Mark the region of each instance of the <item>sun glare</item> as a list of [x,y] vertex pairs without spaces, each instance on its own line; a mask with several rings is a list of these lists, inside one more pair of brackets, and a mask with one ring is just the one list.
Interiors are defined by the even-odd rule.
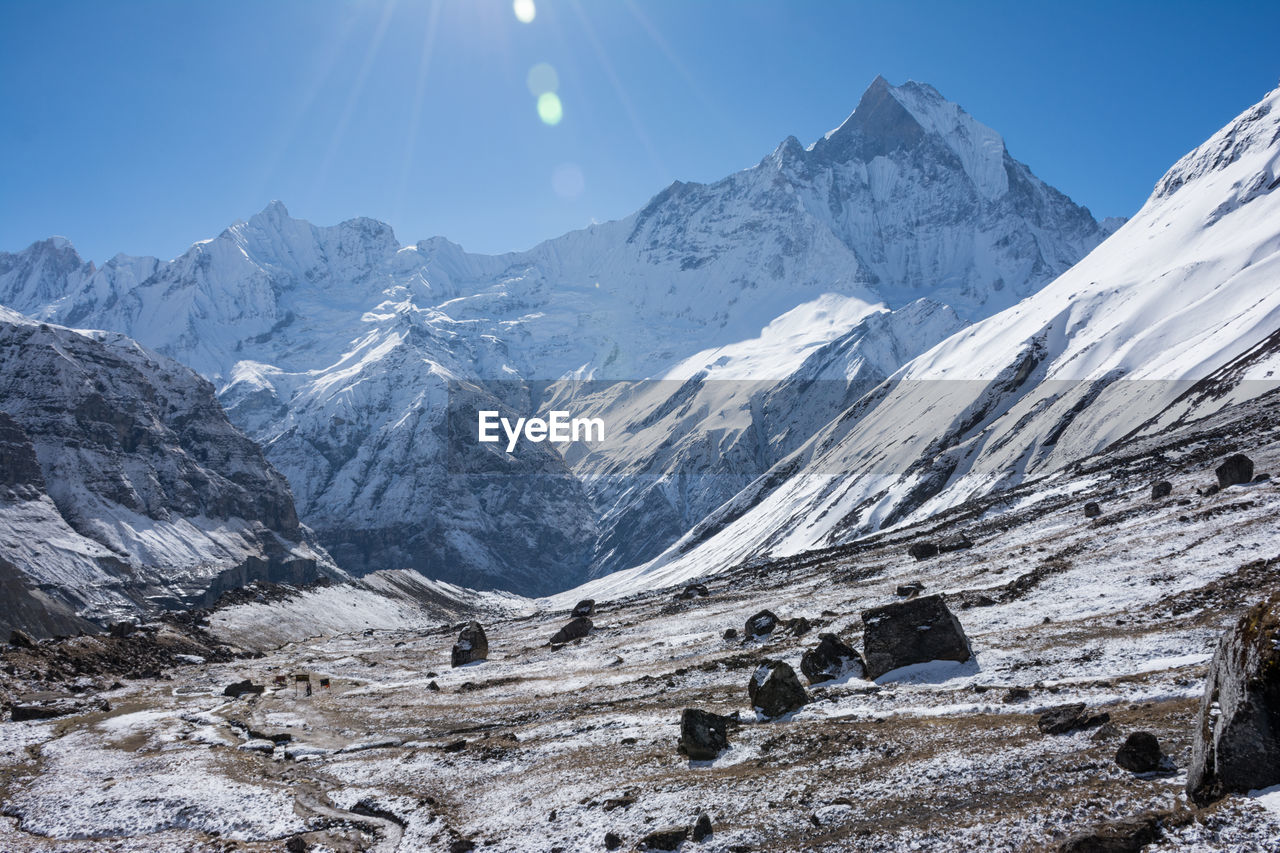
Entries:
[[531,23],[534,19],[536,15],[536,9],[534,0],[513,0],[513,10],[516,17],[522,23]]
[[545,92],[537,98],[537,111],[540,118],[547,125],[556,125],[563,119],[563,110],[561,100],[555,92]]

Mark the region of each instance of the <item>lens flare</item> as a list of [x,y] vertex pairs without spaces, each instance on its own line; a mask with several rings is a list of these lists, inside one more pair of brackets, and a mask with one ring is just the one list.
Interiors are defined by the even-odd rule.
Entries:
[[536,16],[536,9],[534,0],[513,0],[513,10],[516,17],[520,22],[528,24],[532,22]]
[[563,117],[563,110],[560,98],[553,92],[545,92],[537,98],[537,111],[540,118],[545,124],[553,126],[559,124]]
[[528,73],[526,81],[529,91],[536,97],[549,92],[558,92],[559,81],[557,72],[550,64],[543,62],[533,66]]

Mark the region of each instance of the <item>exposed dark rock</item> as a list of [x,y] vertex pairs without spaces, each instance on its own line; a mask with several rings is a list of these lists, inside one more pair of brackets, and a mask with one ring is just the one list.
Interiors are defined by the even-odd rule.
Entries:
[[688,838],[689,828],[684,826],[668,827],[650,832],[641,839],[638,845],[639,850],[658,850],[669,851],[676,850]]
[[752,706],[768,717],[777,717],[799,709],[808,702],[808,696],[791,666],[783,661],[766,660],[757,667],[748,683],[748,692]]
[[725,630],[723,634],[723,639],[730,640],[735,639],[738,635],[738,630],[732,627]]
[[1110,717],[1108,713],[1090,714],[1085,703],[1072,703],[1047,709],[1038,717],[1037,726],[1042,733],[1053,735],[1066,733],[1074,730],[1099,726],[1109,721]]
[[926,588],[922,582],[916,581],[897,586],[895,593],[901,597],[913,597],[918,595]]
[[683,600],[688,600],[697,597],[706,597],[710,594],[708,589],[704,584],[698,583],[687,585],[677,597]]
[[451,652],[451,666],[456,668],[476,661],[487,660],[489,650],[486,633],[480,623],[476,621],[470,621],[462,630]]
[[475,850],[476,846],[474,842],[468,839],[457,839],[451,842],[449,849],[450,853],[471,853]]
[[815,648],[804,653],[801,659],[801,670],[811,685],[830,680],[850,672],[860,678],[865,672],[865,667],[860,654],[834,634],[824,633],[819,635],[819,643]]
[[563,645],[588,635],[593,627],[593,622],[588,618],[579,616],[555,633],[549,642],[553,645]]
[[691,837],[693,841],[700,843],[713,833],[713,829],[711,820],[708,814],[704,812],[699,814],[695,822],[691,832]]
[[678,745],[678,751],[693,760],[712,760],[728,747],[727,733],[729,726],[733,724],[732,718],[697,709],[690,708],[683,711],[681,717],[681,733]]
[[908,554],[918,561],[924,560],[938,555],[939,551],[938,544],[931,542],[917,542],[908,547]]
[[20,629],[15,628],[10,632],[9,643],[12,647],[34,649],[37,647],[37,643],[31,635]]
[[65,697],[38,701],[20,702],[11,708],[11,719],[16,722],[32,720],[51,719],[76,714],[109,711],[111,707],[106,700],[99,697],[85,698],[70,698]]
[[1171,495],[1173,490],[1172,483],[1166,480],[1154,482],[1151,489],[1151,498],[1154,500],[1159,500]]
[[957,534],[946,538],[938,542],[938,548],[940,552],[945,553],[968,549],[973,547],[973,543],[965,534]]
[[604,839],[604,845],[606,850],[615,850],[622,846],[623,842],[622,838],[613,832],[606,832]]
[[224,696],[235,698],[239,698],[244,695],[262,695],[265,689],[265,685],[255,685],[248,679],[228,685],[223,692]]
[[1234,454],[1226,459],[1215,470],[1219,487],[1224,488],[1235,485],[1246,484],[1252,481],[1254,474],[1254,464],[1251,459],[1243,454]]
[[127,638],[131,635],[138,629],[138,625],[134,622],[130,621],[113,622],[108,629],[109,636],[119,639]]
[[759,612],[748,619],[745,625],[744,636],[748,639],[769,634],[774,630],[778,622],[777,616],[767,609]]
[[1221,491],[1221,487],[1218,484],[1214,483],[1203,489],[1198,491],[1201,496],[1206,497],[1212,496],[1217,494]]
[[1116,821],[1098,825],[1072,836],[1057,846],[1058,853],[1137,853],[1160,837],[1159,818],[1155,815],[1146,815],[1127,820]]
[[307,842],[302,838],[298,836],[292,836],[285,843],[285,849],[287,853],[307,853],[309,848]]
[[786,620],[784,624],[784,629],[786,633],[795,636],[802,636],[808,633],[812,630],[812,625],[808,619],[802,616]]
[[1084,506],[1084,513],[1086,518],[1096,518],[1102,516],[1102,508],[1098,502],[1087,502]]
[[1002,703],[1009,704],[1025,701],[1030,698],[1030,692],[1027,688],[1021,687],[1013,687],[1006,691],[1002,699]]
[[861,614],[864,625],[864,658],[867,678],[874,679],[900,667],[935,660],[968,661],[972,655],[968,640],[959,622],[947,607],[941,595],[930,595],[866,610]]
[[1198,714],[1188,772],[1187,791],[1196,802],[1205,803],[1231,792],[1242,792],[1280,784],[1280,592],[1249,609],[1222,638],[1212,660]]
[[1156,736],[1149,732],[1141,731],[1130,734],[1117,752],[1115,759],[1120,766],[1135,773],[1145,773],[1157,771],[1165,767],[1165,759]]
[[577,603],[570,614],[574,618],[591,616],[594,611],[595,603],[595,599],[586,599]]
[[435,680],[431,680],[427,685],[427,689],[432,692],[439,692],[440,688],[438,684]]

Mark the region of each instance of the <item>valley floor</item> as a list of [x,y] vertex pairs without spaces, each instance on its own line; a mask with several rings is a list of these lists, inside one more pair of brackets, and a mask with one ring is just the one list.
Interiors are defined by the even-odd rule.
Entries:
[[[971,503],[928,524],[841,548],[708,576],[709,596],[677,601],[670,589],[597,604],[592,634],[559,649],[547,643],[569,614],[509,599],[481,605],[492,659],[451,670],[448,656],[460,625],[395,624],[305,638],[307,607],[342,608],[342,595],[237,607],[235,618],[211,618],[211,630],[245,649],[269,637],[262,657],[176,667],[170,680],[131,680],[103,694],[112,709],[54,720],[0,724],[0,849],[16,851],[259,851],[287,849],[406,851],[602,851],[611,832],[630,850],[649,832],[709,814],[714,833],[681,849],[705,851],[1039,850],[1096,825],[1157,812],[1163,836],[1146,850],[1280,850],[1280,790],[1231,797],[1200,811],[1181,792],[1204,674],[1217,639],[1247,606],[1280,587],[1280,486],[1273,480],[1199,496],[1220,456],[1243,449],[1263,471],[1280,474],[1280,427],[1270,409],[1245,407],[1181,432],[1127,446],[1057,479],[1025,485],[998,500]],[[898,670],[873,683],[850,677],[811,687],[807,706],[777,721],[756,719],[745,686],[759,660],[778,657],[795,665],[821,632],[834,632],[859,648],[862,609],[896,600],[896,586],[915,580],[946,596],[976,651],[969,664],[936,663]],[[741,717],[728,750],[713,761],[692,761],[677,753],[680,711],[690,706]],[[1153,731],[1178,769],[1141,777],[1118,766],[1113,757],[1128,732]],[[1037,713],[1076,700],[1111,715],[1109,725],[1058,735],[1040,734]],[[804,616],[813,629],[800,637],[778,629],[764,642],[722,637],[765,606],[785,619]],[[909,544],[963,531],[975,546],[917,563],[906,554]],[[245,678],[268,687],[261,697],[225,698],[223,687]],[[1173,496],[1152,501],[1151,481],[1171,479]],[[309,697],[293,683],[294,673],[309,673],[318,689]],[[1100,501],[1103,516],[1085,520],[1086,500]]]

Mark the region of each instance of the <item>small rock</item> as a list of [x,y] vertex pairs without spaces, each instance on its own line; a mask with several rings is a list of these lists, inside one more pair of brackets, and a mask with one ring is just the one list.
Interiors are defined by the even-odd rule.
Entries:
[[683,600],[688,600],[697,597],[706,597],[710,594],[708,589],[704,584],[698,583],[687,585],[678,597]]
[[690,708],[682,711],[681,720],[681,733],[677,750],[692,760],[713,760],[728,746],[727,729],[733,722],[732,718],[697,709]]
[[1253,479],[1254,473],[1254,464],[1250,458],[1242,454],[1235,454],[1225,459],[1222,464],[1215,469],[1219,487],[1226,488],[1230,486],[1249,483]]
[[457,839],[451,843],[449,849],[450,853],[470,853],[475,850],[475,843],[467,839]]
[[438,684],[435,680],[431,680],[427,685],[427,689],[432,692],[439,692],[440,688]]
[[734,639],[739,635],[736,629],[731,627],[725,630],[723,634],[723,639],[728,640]]
[[803,636],[812,630],[812,626],[808,619],[803,616],[787,620],[784,624],[784,628],[785,632],[794,636]]
[[487,636],[481,624],[477,621],[470,621],[463,628],[451,652],[451,666],[456,668],[477,661],[487,660],[488,650]]
[[1161,770],[1165,765],[1165,759],[1156,736],[1149,732],[1141,731],[1130,734],[1118,751],[1115,758],[1118,765],[1135,773],[1146,773]]
[[1212,496],[1217,494],[1221,491],[1221,487],[1216,482],[1203,489],[1198,491],[1201,496],[1206,497]]
[[688,837],[690,828],[683,826],[669,827],[653,831],[644,836],[637,845],[640,850],[658,850],[669,851],[676,850]]
[[587,617],[578,617],[559,630],[550,640],[551,645],[563,645],[588,635],[593,627],[593,622]]
[[1010,704],[1024,701],[1030,698],[1030,691],[1024,687],[1013,687],[1006,691],[1002,699],[1003,704]]
[[38,645],[36,640],[28,633],[20,629],[15,628],[11,630],[9,641],[10,645],[18,648],[35,649]]
[[693,841],[697,842],[701,842],[713,833],[713,829],[710,817],[704,812],[699,814],[692,829],[691,834]]
[[1078,729],[1099,726],[1109,721],[1109,713],[1089,714],[1085,703],[1072,703],[1047,709],[1038,717],[1037,726],[1042,733],[1053,735],[1066,733]]
[[571,614],[572,618],[587,617],[593,614],[595,603],[594,599],[586,599],[579,602],[572,610]]
[[936,660],[968,661],[972,656],[968,640],[959,622],[947,607],[942,596],[934,594],[867,610],[862,613],[864,628],[864,660],[867,678],[875,679],[899,667]]
[[919,595],[925,588],[924,583],[917,581],[906,584],[898,585],[895,591],[896,595],[900,597],[913,597]]
[[1102,515],[1102,510],[1100,504],[1097,502],[1087,502],[1084,507],[1084,513],[1086,518],[1096,518]]
[[309,848],[307,842],[301,837],[295,836],[288,839],[285,844],[286,853],[307,853]]
[[1172,483],[1166,480],[1154,482],[1151,489],[1151,496],[1152,500],[1159,500],[1171,495],[1173,490]]
[[824,633],[819,635],[819,643],[815,648],[804,653],[801,659],[801,670],[811,685],[836,678],[852,671],[856,677],[862,677],[865,673],[865,667],[860,654],[834,634]]
[[758,666],[748,683],[748,692],[752,706],[768,717],[777,717],[799,709],[808,702],[808,696],[791,666],[783,661],[766,660]]
[[238,698],[244,695],[262,695],[265,689],[265,685],[255,685],[247,679],[242,681],[231,684],[224,688],[223,695],[227,697]]
[[937,556],[939,552],[939,548],[937,544],[932,542],[917,542],[908,547],[908,555],[919,561]]
[[129,637],[137,631],[138,626],[135,622],[129,621],[123,621],[110,624],[108,630],[109,635],[113,638],[121,639]]
[[747,620],[744,631],[744,636],[748,639],[770,634],[777,627],[778,617],[767,609],[759,612]]
[[604,839],[604,845],[606,850],[615,850],[621,847],[623,843],[622,838],[613,832],[606,832]]

